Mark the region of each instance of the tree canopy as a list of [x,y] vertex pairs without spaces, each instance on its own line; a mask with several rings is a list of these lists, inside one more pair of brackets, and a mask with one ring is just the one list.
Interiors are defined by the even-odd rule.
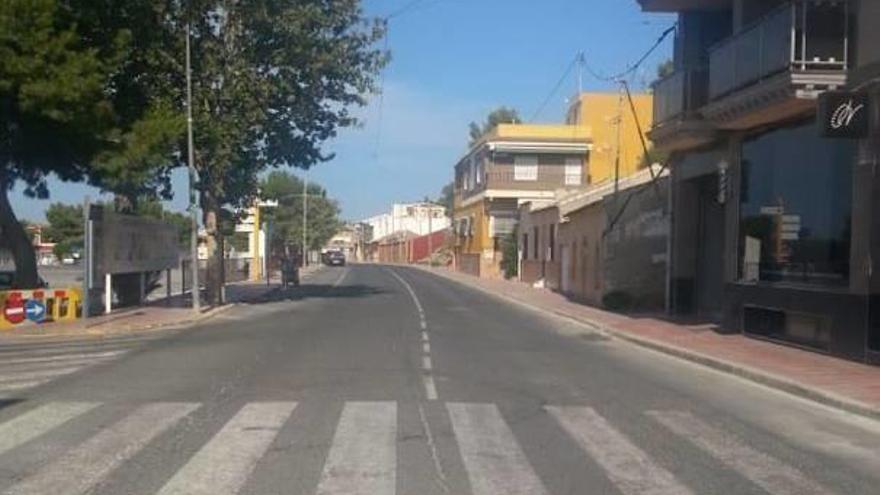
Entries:
[[171,168],[186,165],[185,113],[186,95],[184,55],[187,33],[191,33],[195,159],[204,225],[209,233],[210,274],[218,272],[217,225],[221,210],[246,206],[254,199],[260,174],[269,167],[288,166],[306,169],[333,157],[321,148],[341,128],[357,124],[350,108],[365,104],[366,96],[375,90],[378,73],[389,57],[376,46],[385,33],[385,21],[365,18],[359,0],[255,0],[234,3],[227,0],[156,1],[148,0],[8,0],[0,3],[0,190],[0,229],[16,260],[17,286],[37,285],[34,252],[7,199],[8,190],[20,183],[28,195],[48,197],[47,177],[54,174],[63,180],[84,181],[126,197],[132,208],[139,201],[169,196]]
[[139,195],[167,193],[167,170],[171,163],[171,148],[181,128],[181,117],[150,91],[142,62],[152,55],[147,48],[157,37],[155,2],[141,1],[116,2],[108,0],[7,0],[0,4],[0,181],[0,228],[15,259],[17,287],[34,287],[38,282],[33,250],[7,199],[8,192],[19,183],[26,195],[48,198],[47,176],[54,175],[65,181],[87,181],[105,189],[136,191]]
[[[303,181],[298,177],[285,171],[273,171],[260,183],[260,199],[278,201],[278,207],[265,209],[264,218],[271,221],[272,247],[280,251],[284,245],[301,246],[303,236],[302,222],[303,214]],[[316,250],[322,248],[338,231],[342,224],[340,220],[338,203],[327,196],[326,190],[318,184],[310,182],[307,185],[307,242],[309,249]]]
[[518,110],[503,106],[492,111],[486,118],[482,125],[475,122],[469,123],[469,144],[473,145],[486,134],[493,130],[498,124],[513,123],[521,123]]

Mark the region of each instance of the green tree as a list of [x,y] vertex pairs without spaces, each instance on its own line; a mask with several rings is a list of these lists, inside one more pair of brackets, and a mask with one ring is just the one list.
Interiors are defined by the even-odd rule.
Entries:
[[[262,199],[278,201],[278,206],[274,208],[266,208],[264,217],[272,223],[272,246],[279,251],[285,245],[298,247],[302,244],[303,232],[302,225],[303,209],[303,184],[301,179],[289,173],[281,171],[272,171],[260,184],[260,195]],[[339,208],[336,201],[327,197],[327,192],[321,185],[310,182],[307,187],[307,242],[309,249],[316,250],[321,248],[343,227],[339,217]]]
[[657,81],[663,79],[671,75],[675,72],[675,68],[674,63],[671,59],[667,59],[659,64],[656,71]]
[[490,112],[482,126],[474,121],[469,124],[469,145],[473,145],[486,134],[492,131],[498,124],[513,123],[521,123],[518,111],[512,108],[502,106]]
[[[388,57],[375,47],[386,31],[384,22],[366,20],[358,0],[255,0],[244,2],[221,0],[194,0],[176,8],[169,18],[167,29],[175,34],[172,39],[184,40],[187,21],[192,25],[192,58],[195,159],[204,225],[209,237],[208,295],[214,302],[218,299],[219,248],[218,216],[224,206],[234,209],[248,206],[256,195],[259,175],[267,168],[289,166],[306,169],[333,157],[322,150],[322,144],[335,136],[339,128],[355,125],[356,120],[350,112],[351,107],[365,104],[366,95],[374,91],[378,73]],[[182,85],[166,87],[170,100],[183,101]]]
[[138,216],[162,220],[175,226],[178,233],[178,241],[181,248],[189,246],[191,229],[191,221],[189,215],[184,213],[167,210],[160,201],[151,197],[147,197],[136,200],[136,206],[126,213],[132,214]]
[[0,180],[0,231],[15,260],[17,287],[35,287],[38,283],[34,252],[28,237],[11,208],[7,193],[19,182],[27,195],[45,198],[49,195],[46,179],[50,174],[67,181],[88,181],[103,188],[136,184],[145,191],[168,176],[154,171],[153,156],[171,156],[167,148],[175,131],[168,121],[180,121],[145,90],[142,62],[147,51],[141,48],[155,38],[154,20],[162,17],[154,11],[154,2],[140,1],[119,2],[96,0],[6,0],[0,4]]
[[451,218],[454,212],[454,182],[450,182],[443,186],[440,192],[440,195],[436,201],[436,203],[445,207],[446,209],[446,215]]
[[502,258],[500,265],[505,278],[510,279],[518,276],[519,260],[518,256],[519,250],[518,235],[516,230],[512,233],[501,238]]
[[43,232],[45,240],[55,243],[54,253],[58,259],[63,259],[83,247],[84,226],[83,221],[83,207],[79,205],[69,205],[61,203],[53,203],[48,208],[45,214],[48,225]]

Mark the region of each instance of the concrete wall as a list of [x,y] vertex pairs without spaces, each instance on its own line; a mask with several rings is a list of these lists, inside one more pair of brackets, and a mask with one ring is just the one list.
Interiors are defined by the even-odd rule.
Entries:
[[568,214],[568,222],[562,226],[560,234],[560,243],[568,248],[571,253],[571,260],[569,278],[569,290],[566,294],[574,299],[598,306],[602,304],[603,284],[603,260],[604,252],[602,234],[605,223],[604,210],[599,202]]
[[[558,208],[553,206],[535,210],[531,210],[527,204],[520,209],[519,231],[519,245],[522,250],[524,235],[528,235],[529,246],[527,259],[522,260],[524,271],[522,278],[523,282],[532,283],[541,282],[544,286],[554,289],[559,288],[559,238],[558,230],[560,221]],[[557,229],[552,259],[551,255],[550,234],[551,227]],[[535,251],[535,230],[536,226],[538,230],[538,249]]]
[[[668,192],[669,178],[664,178],[651,185],[622,191],[617,199],[619,207],[615,207],[615,199],[607,196],[603,201],[606,227],[609,231],[605,238],[605,252],[603,270],[604,293],[622,292],[632,298],[638,308],[657,310],[665,308],[667,244],[669,232]],[[630,197],[629,203],[619,216],[623,203]],[[620,218],[611,226],[614,217]]]

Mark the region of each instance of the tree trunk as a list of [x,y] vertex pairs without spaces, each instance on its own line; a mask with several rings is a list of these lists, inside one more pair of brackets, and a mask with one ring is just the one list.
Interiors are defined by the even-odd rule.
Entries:
[[34,248],[30,238],[16,217],[8,198],[8,194],[11,184],[8,184],[6,177],[0,171],[0,247],[8,247],[13,257],[15,265],[15,279],[12,287],[20,289],[31,289],[40,287]]
[[218,227],[219,207],[217,202],[207,194],[203,193],[202,197],[203,219],[204,225],[207,235],[207,263],[206,278],[205,282],[207,301],[209,305],[214,306],[221,304],[220,296],[221,286],[221,271],[222,252],[220,252],[219,245],[217,238],[220,233]]

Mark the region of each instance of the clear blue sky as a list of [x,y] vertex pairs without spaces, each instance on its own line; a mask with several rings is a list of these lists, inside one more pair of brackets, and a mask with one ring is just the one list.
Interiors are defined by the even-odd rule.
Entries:
[[[380,112],[379,97],[373,97],[369,106],[359,111],[365,121],[361,128],[345,130],[325,148],[337,154],[333,161],[319,165],[309,173],[310,179],[319,181],[340,201],[345,219],[359,219],[388,210],[391,203],[436,196],[443,185],[450,180],[456,159],[465,151],[469,121],[479,121],[491,110],[499,105],[515,106],[527,120],[547,97],[577,53],[583,50],[591,67],[603,73],[616,73],[640,57],[675,20],[669,16],[640,13],[636,0],[424,0],[391,21],[388,44],[394,58],[385,73],[384,97]],[[26,199],[16,189],[12,198],[16,213],[23,218],[40,221],[50,201],[81,202],[85,193],[96,197],[99,192],[81,185],[51,181],[49,202]],[[538,121],[554,122],[563,119],[567,98],[575,93],[576,79],[573,73],[549,102]],[[658,63],[671,55],[671,39],[666,41],[631,80],[635,88],[644,88],[653,77]],[[369,15],[385,16],[406,6],[411,0],[364,0]],[[183,211],[186,203],[186,174],[182,169],[174,176],[175,198],[169,206]],[[584,75],[584,87],[588,90],[615,90],[612,86]]]

